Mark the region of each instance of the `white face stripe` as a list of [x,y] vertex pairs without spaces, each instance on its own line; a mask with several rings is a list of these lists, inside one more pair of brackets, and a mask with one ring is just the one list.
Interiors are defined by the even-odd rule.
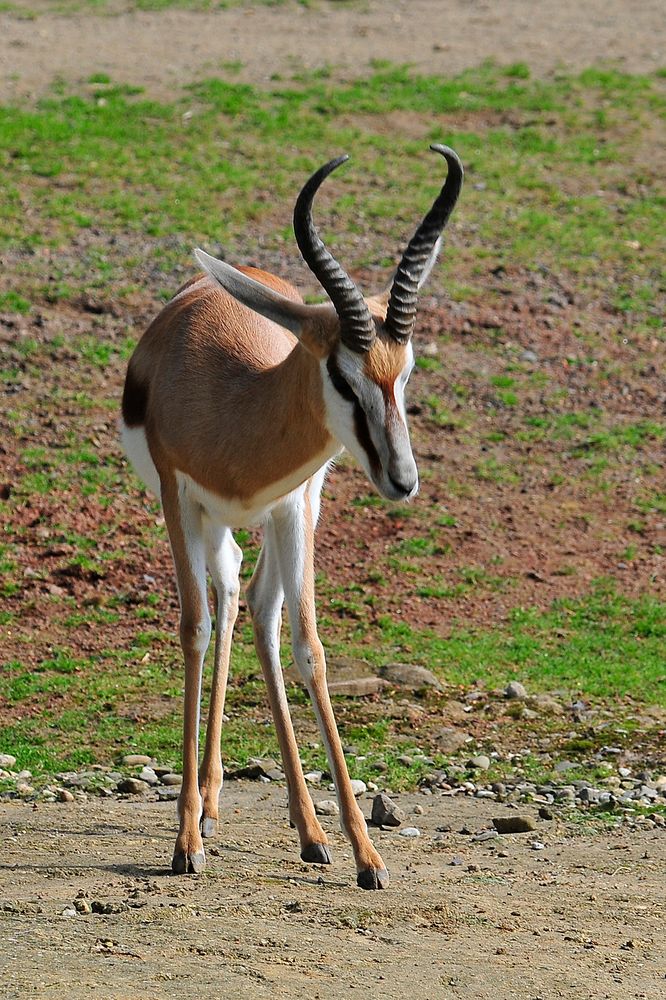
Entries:
[[[405,362],[387,394],[386,384],[378,384],[366,369],[366,360],[340,344],[332,359],[322,363],[322,374],[328,426],[360,462],[370,479],[383,495],[396,499],[400,498],[400,487],[411,489],[410,496],[417,489],[418,477],[408,433],[405,400],[405,387],[413,367],[413,348],[408,344],[405,349]],[[339,384],[339,376],[344,384]]]

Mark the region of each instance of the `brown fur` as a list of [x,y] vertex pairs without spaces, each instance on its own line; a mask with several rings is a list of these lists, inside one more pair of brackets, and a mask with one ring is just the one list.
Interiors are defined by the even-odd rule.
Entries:
[[[218,496],[247,502],[263,489],[301,467],[332,443],[322,419],[324,411],[320,371],[316,359],[288,332],[241,305],[210,278],[187,284],[178,296],[165,307],[144,334],[130,362],[127,381],[128,416],[136,417],[139,392],[145,392],[144,421],[149,447],[159,469],[157,454],[171,467],[181,470]],[[297,302],[302,299],[293,286],[265,272],[243,267],[243,272]]]

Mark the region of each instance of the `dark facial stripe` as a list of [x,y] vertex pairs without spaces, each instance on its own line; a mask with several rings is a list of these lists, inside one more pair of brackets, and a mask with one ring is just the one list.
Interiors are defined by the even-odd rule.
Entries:
[[366,416],[359,399],[339,368],[335,356],[331,354],[327,361],[327,369],[333,385],[337,392],[346,400],[354,404],[354,424],[356,436],[361,446],[366,453],[371,467],[374,473],[379,472],[381,464],[379,457],[371,437]]

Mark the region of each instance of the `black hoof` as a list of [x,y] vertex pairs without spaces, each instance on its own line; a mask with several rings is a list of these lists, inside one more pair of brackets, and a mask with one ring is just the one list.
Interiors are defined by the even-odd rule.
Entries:
[[328,845],[320,843],[313,843],[304,848],[300,855],[302,860],[309,863],[323,864],[327,865],[333,863]]
[[358,886],[366,890],[384,889],[388,887],[390,879],[387,869],[380,869],[370,868],[358,873],[357,878],[357,882]]
[[178,851],[174,853],[172,861],[172,870],[174,874],[198,874],[204,871],[206,864],[205,854],[203,850],[190,855],[182,851]]
[[218,819],[207,817],[203,817],[201,821],[201,834],[203,838],[209,838],[216,835],[218,828]]

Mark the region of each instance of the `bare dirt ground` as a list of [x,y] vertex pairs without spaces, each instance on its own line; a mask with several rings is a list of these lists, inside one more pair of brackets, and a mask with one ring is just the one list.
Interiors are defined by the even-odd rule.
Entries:
[[[296,70],[333,66],[346,75],[360,76],[375,59],[412,64],[421,72],[451,75],[490,58],[505,64],[524,60],[536,74],[548,73],[560,65],[579,70],[599,61],[610,61],[629,72],[647,72],[663,65],[665,27],[662,4],[655,0],[593,0],[532,3],[528,0],[505,0],[501,4],[474,0],[372,0],[359,4],[316,3],[311,9],[295,3],[274,7],[244,5],[210,13],[171,9],[161,12],[121,13],[111,17],[41,15],[35,20],[20,20],[12,13],[0,13],[0,100],[42,95],[56,77],[72,82],[84,82],[92,73],[107,72],[112,79],[145,87],[149,97],[168,98],[182,86],[238,61],[238,78],[257,83]],[[40,11],[40,2],[25,2],[26,9]]]
[[[627,998],[660,996],[664,985],[663,884],[666,877],[666,838],[657,831],[590,834],[552,822],[540,822],[536,832],[476,843],[462,828],[475,832],[508,807],[456,798],[403,795],[399,800],[406,812],[421,804],[425,813],[409,817],[423,833],[412,841],[393,832],[373,833],[394,877],[388,892],[365,893],[355,888],[350,853],[333,820],[324,820],[336,854],[332,868],[305,866],[298,861],[295,836],[287,824],[284,788],[235,782],[226,787],[223,825],[205,876],[177,879],[166,871],[175,818],[173,804],[102,802],[60,805],[3,804],[4,845],[2,863],[0,995],[7,998],[100,996],[107,1000],[213,996],[259,1000],[302,997],[324,1000],[349,996],[443,998]],[[97,912],[65,915],[82,898]]]
[[[236,783],[225,788],[222,827],[205,876],[177,880],[167,873],[175,826],[174,805],[108,800],[66,804],[1,803],[2,859],[0,866],[0,996],[161,1000],[165,997],[312,998],[335,1000],[364,990],[369,996],[433,998],[625,998],[661,996],[666,982],[663,887],[666,876],[666,845],[663,830],[620,829],[605,833],[559,821],[539,823],[536,833],[477,843],[460,829],[479,830],[507,807],[461,797],[406,795],[398,799],[407,812],[420,803],[425,814],[409,816],[423,836],[413,841],[394,833],[374,832],[394,879],[388,893],[368,894],[355,889],[350,853],[333,820],[325,820],[336,853],[331,870],[302,865],[285,817],[284,788]],[[241,60],[240,78],[261,82],[273,73],[333,63],[348,75],[364,72],[373,57],[412,62],[421,70],[449,74],[493,56],[501,62],[526,61],[537,74],[609,59],[631,71],[648,71],[663,61],[665,25],[660,3],[602,2],[562,3],[515,0],[501,4],[416,0],[412,3],[238,9],[197,14],[174,10],[103,17],[40,15],[35,21],[0,14],[0,101],[41,96],[57,75],[76,85],[100,70],[160,97],[228,61]],[[535,502],[526,495],[514,544],[525,587],[560,586],[547,564],[561,545],[558,511],[541,509],[537,529]],[[580,525],[580,537],[568,531],[568,544],[582,568],[579,585],[612,565],[613,553]],[[368,511],[368,565],[385,529],[381,515]],[[483,525],[467,537],[467,560],[484,559],[483,542],[491,530]],[[63,916],[78,896],[111,911]],[[320,544],[325,567],[336,542],[334,514]],[[485,613],[475,608],[476,621],[501,615],[500,598],[489,597]],[[332,510],[336,510],[336,478],[332,478]],[[523,573],[526,550],[535,566]],[[452,828],[436,840],[438,825]],[[499,508],[493,500],[488,525]]]

